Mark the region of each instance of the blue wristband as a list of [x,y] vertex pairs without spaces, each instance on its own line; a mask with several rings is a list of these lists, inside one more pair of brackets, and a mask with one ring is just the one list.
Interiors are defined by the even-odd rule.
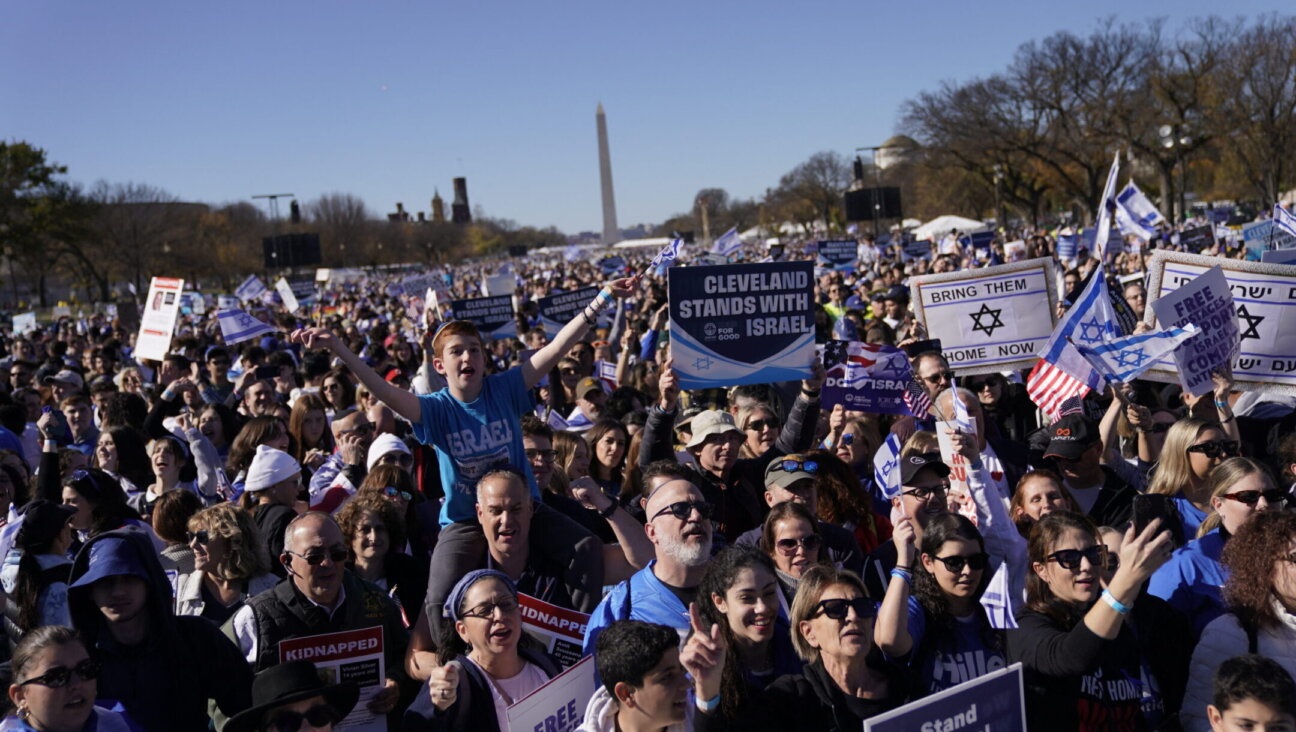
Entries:
[[708,713],[713,712],[719,705],[721,697],[717,694],[711,698],[706,700],[697,699],[697,707],[702,711]]
[[912,585],[912,575],[907,571],[896,568],[891,570],[890,577],[902,579],[906,584]]
[[1102,599],[1115,611],[1119,614],[1124,615],[1129,613],[1132,607],[1121,603],[1109,590],[1105,589],[1102,594]]

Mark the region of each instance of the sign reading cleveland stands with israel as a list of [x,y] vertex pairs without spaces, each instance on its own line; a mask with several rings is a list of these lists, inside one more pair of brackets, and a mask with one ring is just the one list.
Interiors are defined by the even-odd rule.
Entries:
[[670,268],[668,282],[672,365],[683,389],[722,388],[741,384],[766,383],[808,378],[815,353],[812,301],[813,263],[806,261]]
[[970,375],[1033,367],[1053,330],[1057,300],[1054,267],[1051,259],[1042,258],[999,266],[915,277],[911,282],[913,308],[917,318],[927,331],[928,338],[941,340],[944,355],[959,373]]

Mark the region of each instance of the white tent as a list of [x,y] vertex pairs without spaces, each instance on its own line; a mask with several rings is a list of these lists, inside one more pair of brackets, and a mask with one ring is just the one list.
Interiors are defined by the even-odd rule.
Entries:
[[632,239],[624,240],[612,246],[613,249],[622,249],[653,246],[659,247],[664,247],[672,241],[671,237],[652,237],[650,238]]
[[945,235],[954,230],[966,233],[980,231],[987,228],[983,222],[955,215],[942,215],[919,226],[914,231],[914,235],[917,240],[934,240]]

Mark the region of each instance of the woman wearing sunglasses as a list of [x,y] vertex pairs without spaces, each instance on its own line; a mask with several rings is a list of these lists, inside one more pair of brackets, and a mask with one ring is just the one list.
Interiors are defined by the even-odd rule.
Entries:
[[1046,730],[1104,729],[1113,731],[1155,729],[1171,721],[1179,709],[1188,644],[1180,628],[1186,624],[1162,603],[1136,602],[1144,581],[1171,556],[1172,538],[1155,520],[1138,535],[1131,527],[1124,536],[1116,572],[1104,588],[1102,579],[1107,556],[1093,524],[1086,516],[1060,510],[1043,516],[1031,532],[1028,548],[1032,571],[1026,581],[1027,603],[1018,618],[1019,629],[1008,636],[1008,661],[1024,663],[1028,728]]
[[1180,514],[1184,537],[1195,537],[1201,524],[1211,512],[1211,491],[1206,482],[1210,472],[1224,461],[1240,454],[1240,444],[1236,438],[1229,437],[1219,423],[1189,417],[1179,420],[1168,431],[1147,492],[1171,496]]
[[743,431],[745,438],[740,449],[739,458],[756,458],[762,455],[774,445],[780,433],[781,424],[774,410],[765,404],[757,404],[740,410],[737,420],[738,428]]
[[403,729],[409,732],[432,730],[455,732],[484,732],[508,729],[507,708],[545,683],[559,672],[558,664],[541,650],[533,650],[524,639],[517,593],[514,583],[502,572],[487,569],[470,572],[455,585],[443,607],[449,622],[443,622],[438,657],[450,661],[432,670],[429,680],[405,714]]
[[356,498],[371,496],[383,499],[393,504],[402,519],[406,544],[394,548],[398,551],[406,551],[412,556],[422,558],[429,557],[439,532],[439,503],[428,500],[415,486],[413,477],[408,469],[397,465],[378,463],[369,471],[356,494]]
[[1005,650],[1002,632],[992,628],[980,599],[990,579],[989,560],[980,531],[965,516],[945,513],[930,520],[923,533],[921,553],[916,545],[912,519],[901,518],[894,532],[899,557],[874,629],[874,641],[891,659],[905,659],[918,676],[925,692],[937,692],[1005,666]]
[[1225,610],[1220,591],[1229,576],[1220,560],[1228,540],[1257,515],[1266,511],[1281,510],[1287,506],[1288,493],[1276,487],[1267,468],[1255,460],[1238,457],[1228,459],[1211,471],[1207,482],[1210,498],[1211,513],[1202,524],[1197,537],[1175,552],[1170,561],[1152,576],[1149,591],[1188,616],[1197,635]]
[[1193,732],[1210,730],[1211,726],[1205,717],[1205,705],[1211,701],[1214,670],[1226,659],[1246,653],[1255,653],[1274,659],[1290,674],[1296,673],[1296,512],[1279,510],[1260,513],[1242,526],[1227,544],[1222,555],[1222,562],[1229,575],[1222,592],[1227,611],[1206,626],[1192,656],[1182,718],[1184,729]]
[[194,570],[179,576],[176,583],[175,614],[205,617],[219,627],[242,606],[247,598],[276,585],[277,577],[269,572],[270,563],[265,544],[250,516],[229,503],[223,503],[198,511],[188,522],[188,544],[193,553]]
[[857,732],[866,719],[899,706],[910,696],[903,671],[881,659],[872,642],[876,605],[867,597],[863,583],[854,573],[822,566],[811,569],[802,579],[791,610],[792,645],[806,665],[803,673],[777,678],[734,719],[721,713],[721,680],[727,658],[724,639],[717,633],[710,635],[696,627],[680,659],[694,677],[697,711],[694,728],[708,732],[727,730]]
[[139,732],[140,728],[123,712],[116,712],[94,706],[100,667],[91,657],[75,630],[67,627],[52,625],[37,628],[26,634],[14,652],[11,669],[13,682],[7,690],[16,712],[0,721],[0,732],[80,732],[84,730],[99,732]]
[[787,501],[774,505],[761,528],[760,548],[772,560],[778,582],[780,614],[786,616],[797,591],[800,579],[813,567],[825,562],[821,558],[822,537],[819,531],[817,520],[801,502]]
[[1006,377],[998,373],[971,376],[960,381],[960,385],[976,395],[987,422],[994,425],[1001,436],[1025,443],[1026,436],[1038,428],[1037,412],[1023,388],[1008,381]]
[[427,562],[418,562],[404,551],[406,544],[404,520],[395,503],[385,496],[381,497],[369,493],[355,497],[346,503],[336,516],[350,555],[347,561],[348,568],[359,577],[386,590],[402,605],[407,617],[414,618],[422,611],[428,569]]

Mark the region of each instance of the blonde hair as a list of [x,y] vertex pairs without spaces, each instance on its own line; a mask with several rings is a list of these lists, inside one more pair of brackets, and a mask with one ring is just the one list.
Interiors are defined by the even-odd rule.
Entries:
[[[1212,470],[1207,479],[1211,499],[1224,496],[1237,483],[1250,475],[1261,474],[1271,486],[1276,486],[1270,473],[1264,465],[1252,459],[1243,457],[1234,457],[1226,460]],[[1219,513],[1213,509],[1200,526],[1197,534],[1198,538],[1222,526],[1222,520]]]
[[246,580],[267,572],[270,567],[266,544],[249,514],[238,509],[232,503],[221,503],[202,510],[191,517],[188,523],[189,530],[196,532],[205,527],[210,534],[226,539],[229,546],[227,560],[221,574],[223,580]]
[[869,597],[867,589],[859,576],[848,570],[842,570],[826,565],[817,565],[810,568],[801,578],[789,612],[790,617],[792,645],[798,656],[808,663],[818,662],[821,651],[808,643],[800,628],[801,621],[810,621],[818,609],[818,605],[824,593],[832,587],[840,585],[856,589],[864,599]]
[[934,452],[939,452],[939,444],[937,436],[934,432],[924,431],[917,431],[905,442],[901,450],[901,456],[904,457],[915,454],[922,454]]
[[1221,429],[1218,423],[1191,417],[1187,417],[1174,423],[1167,432],[1160,454],[1160,458],[1147,491],[1152,494],[1175,495],[1191,482],[1191,468],[1187,450],[1206,429]]
[[743,432],[744,439],[740,447],[740,458],[755,458],[760,457],[747,445],[747,423],[752,420],[758,412],[764,411],[781,424],[777,413],[773,407],[765,403],[759,402],[739,409],[735,425]]

